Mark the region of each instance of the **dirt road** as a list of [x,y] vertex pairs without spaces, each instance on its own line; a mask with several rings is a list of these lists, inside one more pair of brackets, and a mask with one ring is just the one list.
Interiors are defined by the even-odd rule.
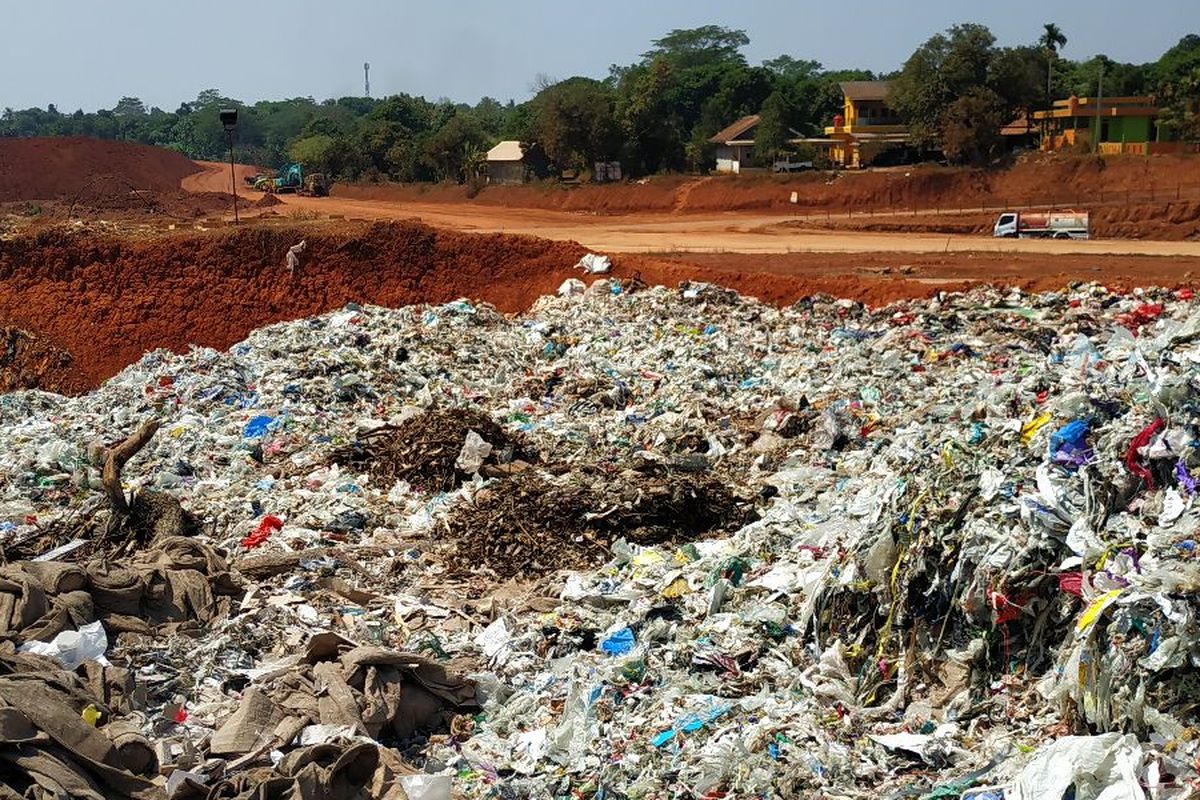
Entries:
[[[527,234],[551,239],[575,241],[592,250],[617,253],[697,253],[720,254],[863,253],[927,254],[970,253],[1021,255],[1159,256],[1200,258],[1200,242],[1169,242],[1130,240],[1052,241],[1030,240],[999,240],[987,236],[792,229],[780,225],[780,214],[732,213],[717,214],[601,216],[537,209],[351,199],[332,197],[319,198],[284,195],[274,211],[285,216],[293,212],[358,219],[413,219],[437,226],[467,232]],[[183,179],[183,188],[193,191],[229,191],[229,165],[202,161],[204,171]],[[252,201],[261,195],[242,184],[237,191]],[[253,167],[239,165],[238,179],[255,172]]]
[[[181,188],[186,191],[195,192],[231,192],[230,163],[197,161],[197,165],[204,170],[187,176],[181,180]],[[238,195],[252,199],[256,199],[262,194],[249,189],[245,182],[245,177],[257,174],[260,170],[252,165],[236,164],[235,169]]]

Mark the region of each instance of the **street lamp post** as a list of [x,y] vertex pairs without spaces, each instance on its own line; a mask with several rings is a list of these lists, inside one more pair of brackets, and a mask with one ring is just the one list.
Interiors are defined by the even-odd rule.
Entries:
[[237,203],[237,190],[234,151],[234,132],[237,124],[238,112],[236,108],[220,110],[219,115],[221,123],[228,136],[229,142],[231,177],[235,223],[239,223]]

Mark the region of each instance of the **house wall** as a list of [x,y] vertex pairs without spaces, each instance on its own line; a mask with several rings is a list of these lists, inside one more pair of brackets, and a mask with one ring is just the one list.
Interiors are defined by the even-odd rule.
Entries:
[[897,114],[888,107],[885,101],[855,101],[845,97],[844,104],[844,111],[845,123],[846,127],[885,125],[894,125],[900,122]]
[[1153,127],[1151,117],[1117,117],[1108,120],[1107,136],[1103,137],[1101,141],[1116,142],[1134,142],[1143,143],[1153,140]]
[[726,145],[718,145],[716,149],[716,171],[720,173],[733,173],[737,171],[736,156],[735,149]]
[[753,148],[741,145],[718,145],[716,152],[716,158],[717,162],[716,171],[720,173],[739,173],[741,168],[754,167]]
[[1142,145],[1156,141],[1158,134],[1154,116],[1127,116],[1109,117],[1077,116],[1056,120],[1061,129],[1051,134],[1049,142],[1043,144],[1043,149],[1058,150],[1076,145],[1087,146],[1094,142],[1117,145],[1116,147],[1100,147],[1101,152],[1113,154],[1148,152],[1145,147],[1119,147],[1123,145]]
[[488,169],[489,182],[495,184],[517,184],[524,183],[526,170],[524,162],[488,162]]

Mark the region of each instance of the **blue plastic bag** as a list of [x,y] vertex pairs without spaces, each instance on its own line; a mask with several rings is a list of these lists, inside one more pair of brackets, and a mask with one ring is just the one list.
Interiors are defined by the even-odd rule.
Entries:
[[270,430],[274,420],[271,416],[265,415],[259,415],[251,419],[245,426],[243,433],[244,438],[248,439],[261,438]]
[[616,632],[602,642],[601,647],[602,651],[613,656],[628,654],[635,646],[635,639],[633,631],[627,627]]
[[1085,420],[1073,420],[1053,433],[1050,438],[1049,448],[1052,454],[1057,453],[1066,446],[1070,446],[1074,449],[1086,449],[1086,438],[1089,432],[1090,426],[1089,422]]

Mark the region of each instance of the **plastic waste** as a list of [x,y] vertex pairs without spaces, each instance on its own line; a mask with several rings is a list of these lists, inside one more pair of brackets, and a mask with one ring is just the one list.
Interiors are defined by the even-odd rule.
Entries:
[[[121,655],[147,705],[128,713],[119,697],[100,698],[116,719],[135,719],[170,771],[239,779],[243,766],[197,748],[260,691],[313,661],[303,647],[312,631],[346,638],[324,648],[332,664],[384,647],[487,670],[474,694],[483,709],[441,718],[413,766],[452,779],[455,796],[921,797],[1011,800],[1020,776],[1070,729],[1133,735],[1137,744],[1090,760],[1065,751],[1020,791],[1054,793],[1047,774],[1068,773],[1078,795],[1169,797],[1197,780],[1200,723],[1187,677],[1195,669],[1200,507],[1195,501],[1199,412],[1191,397],[1200,359],[1200,315],[1172,292],[1121,294],[1086,285],[1040,295],[982,287],[877,309],[821,296],[776,309],[705,284],[646,289],[575,273],[594,284],[511,317],[468,301],[393,310],[364,305],[265,327],[226,351],[152,352],[87,395],[70,398],[29,391],[0,396],[0,534],[8,557],[0,584],[0,616],[10,638],[88,612],[84,596],[150,613],[116,612],[121,629],[182,623],[187,635],[121,636]],[[81,520],[105,523],[108,509],[95,456],[138,425],[152,406],[163,429],[125,469],[126,488],[173,498],[199,525],[158,545],[73,538]],[[481,425],[469,426],[493,452],[462,431],[438,451],[439,474],[409,472],[412,442],[386,442],[389,430],[428,411],[454,414],[471,408],[514,440],[504,447]],[[451,522],[498,496],[533,507],[537,492],[565,495],[625,487],[545,520],[496,515],[465,558]],[[346,728],[368,720],[336,718],[296,737],[345,749]],[[253,769],[294,766],[299,743],[267,745]],[[1164,310],[1133,333],[1116,318],[1149,302]],[[86,663],[76,677],[115,690],[121,683]],[[357,671],[361,687],[391,672],[392,666]],[[123,572],[146,555],[131,583]],[[524,495],[505,492],[533,476]],[[83,699],[67,715],[79,726]]]
[[591,253],[586,253],[575,266],[590,274],[605,274],[611,271],[612,264],[608,256]]
[[636,643],[634,633],[630,628],[626,627],[615,632],[602,641],[601,648],[604,653],[614,656],[624,655],[632,651]]
[[266,541],[272,534],[282,530],[283,522],[279,517],[272,515],[265,515],[253,532],[249,534],[241,540],[241,546],[248,549],[252,549],[257,547]]
[[455,464],[458,469],[469,474],[477,473],[492,451],[492,445],[486,441],[476,432],[472,430],[468,432]]
[[286,254],[286,265],[290,273],[294,273],[300,264],[300,256],[305,250],[307,245],[306,240],[302,240],[298,243],[290,247]]
[[398,777],[397,781],[409,800],[450,800],[453,787],[453,782],[451,776],[435,775],[403,775]]
[[20,645],[17,650],[50,657],[62,664],[67,669],[72,670],[88,661],[96,661],[102,664],[108,663],[104,656],[108,646],[107,635],[101,622],[97,621],[80,626],[78,630],[70,630],[61,632],[48,642],[33,641]]
[[1144,773],[1142,765],[1142,748],[1135,737],[1128,734],[1108,733],[1095,736],[1067,736],[1049,743],[1038,751],[1030,762],[1020,773],[1006,796],[1007,800],[1062,800],[1073,787],[1075,800],[1144,800],[1145,794],[1140,781]]
[[587,285],[582,281],[576,278],[567,278],[560,286],[557,291],[557,295],[561,297],[567,297],[581,295],[587,290]]
[[246,424],[243,431],[243,437],[247,439],[261,438],[267,434],[275,420],[273,417],[266,415],[257,415],[249,420]]

